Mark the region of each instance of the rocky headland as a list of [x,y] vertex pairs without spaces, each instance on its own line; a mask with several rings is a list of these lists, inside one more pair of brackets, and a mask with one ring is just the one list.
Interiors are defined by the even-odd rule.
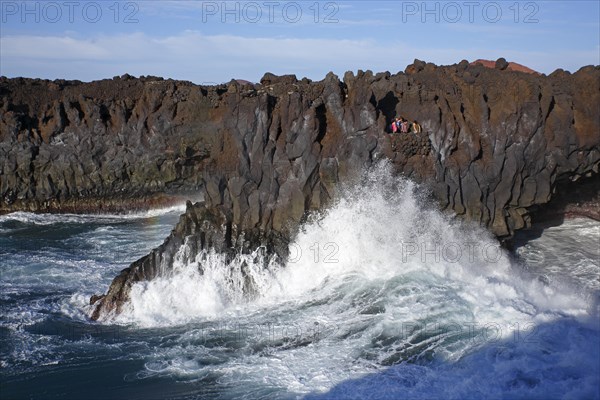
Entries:
[[[321,81],[266,74],[258,84],[237,81],[210,87],[152,77],[134,78],[127,75],[90,83],[0,78],[0,212],[119,210],[169,203],[193,196],[185,214],[163,244],[116,276],[106,296],[94,296],[93,320],[120,309],[127,301],[132,284],[167,273],[175,256],[192,259],[197,252],[209,248],[232,254],[264,245],[269,252],[285,259],[288,241],[311,211],[320,209],[336,198],[339,183],[347,182],[378,161],[388,159],[396,172],[425,185],[442,208],[488,228],[501,239],[531,225],[531,213],[538,211],[556,195],[598,175],[600,164],[600,66],[587,66],[572,74],[558,69],[549,76],[513,71],[500,59],[493,68],[467,62],[441,67],[416,60],[402,73],[347,72],[342,79],[331,73]],[[423,129],[422,134],[389,134],[387,127],[396,116],[418,121]],[[185,244],[187,252],[177,252]]]

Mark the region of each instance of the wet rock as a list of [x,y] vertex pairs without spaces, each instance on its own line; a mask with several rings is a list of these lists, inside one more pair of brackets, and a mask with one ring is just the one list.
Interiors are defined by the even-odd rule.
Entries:
[[[345,73],[343,82],[332,72],[319,82],[266,74],[251,96],[238,82],[211,87],[149,77],[138,79],[129,77],[89,83],[0,78],[0,213],[20,210],[80,212],[143,207],[193,195],[205,202],[190,206],[166,243],[119,274],[103,299],[96,299],[95,318],[121,310],[135,281],[152,279],[170,269],[175,251],[187,240],[194,252],[212,246],[224,252],[255,248],[262,243],[284,258],[287,241],[310,212],[326,206],[336,197],[337,187],[380,159],[391,160],[395,171],[430,187],[442,208],[490,228],[498,237],[506,237],[532,223],[529,211],[551,201],[557,182],[575,180],[600,171],[600,122],[597,117],[599,67],[586,67],[572,74],[561,71],[545,76],[464,64],[440,68],[417,60],[403,74]],[[424,130],[419,134],[388,134],[387,127],[398,115],[419,122]]]
[[93,305],[100,300],[101,300],[106,296],[102,295],[92,295],[90,298],[89,304],[92,305]]

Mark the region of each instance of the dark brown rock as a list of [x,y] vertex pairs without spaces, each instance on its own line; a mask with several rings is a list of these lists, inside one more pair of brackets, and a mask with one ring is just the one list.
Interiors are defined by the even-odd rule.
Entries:
[[407,74],[412,74],[423,71],[426,65],[426,62],[416,59],[415,59],[413,63],[413,64],[407,66],[405,70],[406,75]]
[[[588,66],[573,74],[558,71],[547,77],[508,70],[500,71],[479,65],[440,67],[418,62],[410,74],[374,74],[370,71],[345,74],[343,83],[331,72],[322,82],[298,81],[295,76],[277,77],[269,73],[254,90],[236,84],[205,87],[152,77],[110,80],[88,83],[0,78],[0,211],[47,210],[85,211],[96,206],[128,206],[167,195],[201,195],[205,202],[190,206],[171,236],[160,247],[122,272],[114,281],[106,297],[98,301],[94,318],[120,309],[135,281],[152,279],[170,267],[174,253],[187,237],[195,251],[212,246],[223,252],[252,248],[263,244],[285,258],[285,243],[310,211],[324,207],[335,197],[338,183],[350,179],[380,159],[391,159],[396,171],[428,186],[443,208],[488,227],[499,237],[507,237],[531,223],[530,211],[550,201],[558,183],[598,173],[600,162],[600,122],[598,118],[600,68]],[[385,130],[394,117],[402,116],[420,123],[424,131],[418,135],[389,135]]]
[[262,85],[285,84],[293,84],[298,82],[296,75],[286,75],[278,76],[271,73],[265,73],[265,75],[261,78],[260,82]]
[[507,69],[509,65],[509,64],[505,58],[500,58],[496,60],[495,64],[495,68],[502,71]]
[[92,295],[90,298],[89,304],[92,305],[94,305],[97,301],[101,300],[106,296],[104,295]]

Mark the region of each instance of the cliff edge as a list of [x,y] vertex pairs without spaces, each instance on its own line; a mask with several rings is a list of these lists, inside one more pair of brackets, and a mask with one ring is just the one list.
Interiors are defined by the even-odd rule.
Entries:
[[[466,61],[444,68],[416,60],[402,73],[347,72],[342,80],[331,73],[320,82],[268,74],[256,85],[234,81],[224,85],[209,87],[151,77],[137,79],[127,76],[90,83],[0,78],[0,181],[1,211],[85,211],[99,205],[128,208],[147,201],[201,194],[204,201],[189,205],[176,228],[164,244],[117,276],[106,297],[99,297],[93,319],[121,308],[134,281],[151,279],[168,269],[177,250],[184,242],[196,251],[210,246],[222,251],[263,245],[285,258],[286,242],[309,212],[323,207],[336,197],[337,184],[354,178],[362,169],[382,159],[390,159],[395,171],[427,186],[442,208],[487,227],[501,239],[530,224],[530,210],[549,202],[560,183],[598,174],[600,163],[600,67],[588,66],[572,74],[559,70],[548,76],[471,65]],[[421,134],[388,134],[387,127],[398,115],[419,122],[423,129]]]

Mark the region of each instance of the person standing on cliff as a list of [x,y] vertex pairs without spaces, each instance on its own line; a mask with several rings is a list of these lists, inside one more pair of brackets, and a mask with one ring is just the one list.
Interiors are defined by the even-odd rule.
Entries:
[[392,122],[390,126],[390,133],[397,133],[398,129],[398,118],[396,117]]
[[408,120],[406,120],[403,116],[401,119],[401,133],[408,133],[409,129],[409,124]]

